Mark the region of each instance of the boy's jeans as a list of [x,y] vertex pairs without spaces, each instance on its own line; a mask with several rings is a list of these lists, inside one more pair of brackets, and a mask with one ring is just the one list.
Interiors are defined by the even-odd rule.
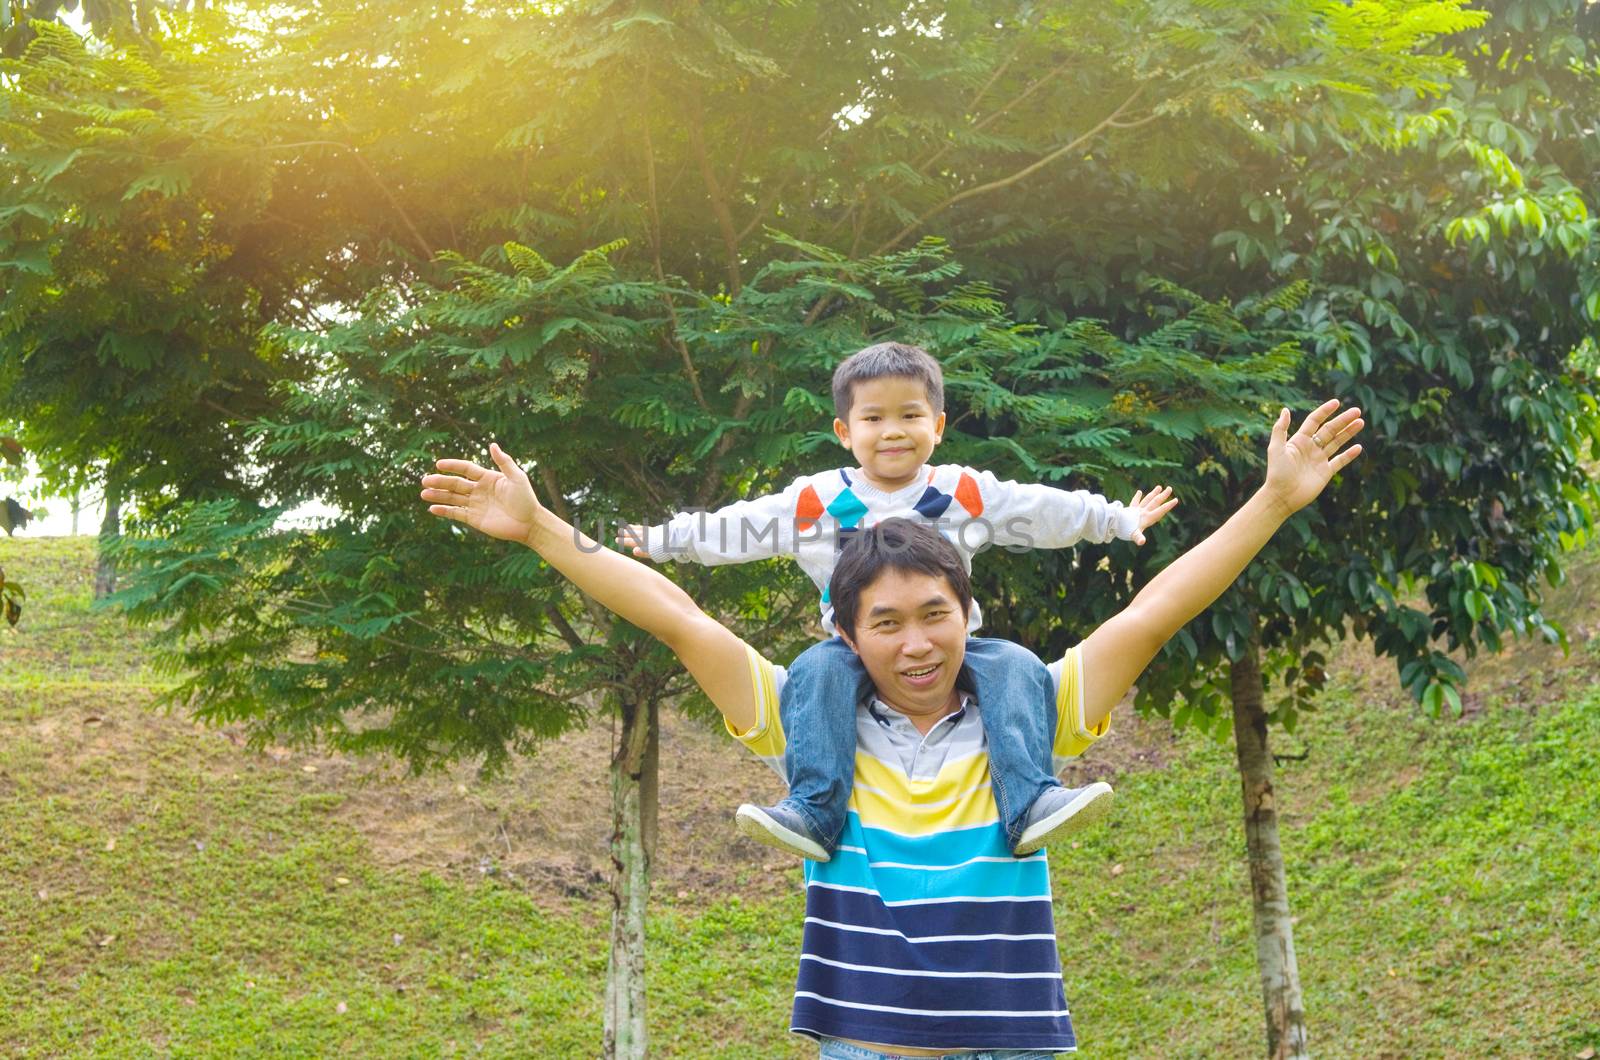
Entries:
[[[783,804],[800,813],[831,854],[844,827],[854,774],[857,705],[871,692],[871,683],[856,653],[837,636],[807,649],[789,666],[779,709],[786,741],[785,762],[791,790]],[[968,638],[964,663],[956,683],[976,695],[987,740],[993,793],[1009,845],[1014,847],[1024,830],[1027,811],[1046,788],[1060,784],[1051,771],[1056,719],[1055,688],[1047,668],[1029,651],[1004,639]]]

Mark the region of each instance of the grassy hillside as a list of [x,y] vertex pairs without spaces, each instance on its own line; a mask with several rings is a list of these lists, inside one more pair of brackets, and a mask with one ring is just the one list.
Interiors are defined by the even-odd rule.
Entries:
[[[493,784],[465,770],[420,779],[299,748],[248,748],[236,730],[209,730],[147,708],[160,680],[141,664],[141,636],[89,608],[90,540],[0,541],[0,562],[31,589],[21,631],[0,634],[0,1052],[16,1056],[595,1055],[605,951],[602,819],[606,733],[580,734]],[[1571,658],[1535,645],[1477,666],[1464,720],[1420,719],[1395,691],[1391,669],[1346,649],[1320,711],[1305,720],[1280,775],[1291,892],[1314,1051],[1320,1056],[1577,1056],[1600,1045],[1600,785],[1591,750],[1600,744],[1600,610],[1600,569],[1589,556],[1557,604],[1575,639]],[[1261,1028],[1231,749],[1125,717],[1088,765],[1115,767],[1120,806],[1109,823],[1073,848],[1052,851],[1067,989],[1086,1056],[1258,1056]],[[652,1031],[658,1056],[735,1058],[815,1055],[783,1032],[801,909],[798,869],[734,838],[726,817],[739,796],[772,796],[771,781],[719,735],[682,722],[666,726],[662,862],[652,929]]]

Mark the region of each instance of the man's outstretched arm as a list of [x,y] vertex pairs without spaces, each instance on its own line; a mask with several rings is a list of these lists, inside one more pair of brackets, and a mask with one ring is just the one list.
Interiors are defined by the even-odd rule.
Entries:
[[1364,426],[1359,409],[1351,408],[1330,419],[1340,402],[1332,399],[1311,413],[1293,436],[1289,437],[1290,411],[1283,410],[1273,428],[1269,444],[1267,476],[1264,485],[1215,532],[1174,561],[1142,589],[1128,607],[1102,624],[1083,643],[1085,724],[1097,727],[1169,639],[1225,592],[1285,520],[1316,497],[1335,473],[1360,455],[1361,445],[1345,447]]
[[421,496],[431,514],[460,522],[493,537],[525,543],[587,595],[618,616],[648,632],[670,647],[736,732],[748,731],[759,720],[745,642],[703,612],[682,589],[649,567],[596,544],[539,503],[526,473],[494,443],[489,452],[497,468],[486,468],[466,460],[444,459],[435,464],[441,473],[423,476]]

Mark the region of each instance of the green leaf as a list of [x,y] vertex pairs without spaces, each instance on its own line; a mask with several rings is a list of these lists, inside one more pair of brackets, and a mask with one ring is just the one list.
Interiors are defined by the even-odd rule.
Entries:
[[1467,611],[1474,622],[1481,621],[1485,616],[1494,617],[1494,605],[1488,596],[1480,590],[1473,589],[1464,594],[1463,601]]
[[10,537],[16,530],[24,529],[29,521],[34,517],[34,513],[24,507],[13,498],[6,498],[0,505],[0,526]]
[[13,268],[29,273],[45,275],[51,273],[51,267],[48,245],[37,243],[15,249],[11,257],[0,261],[0,268]]
[[40,185],[46,185],[65,172],[81,154],[81,150],[73,149],[62,154],[48,158],[39,164],[29,167]]
[[613,21],[610,27],[612,31],[619,31],[635,25],[649,25],[670,27],[674,25],[672,20],[655,12],[645,11],[639,11],[626,17]]
[[173,198],[183,195],[189,190],[192,180],[191,174],[181,166],[170,165],[159,167],[141,175],[129,184],[122,197],[126,201],[146,191],[153,191],[164,198]]

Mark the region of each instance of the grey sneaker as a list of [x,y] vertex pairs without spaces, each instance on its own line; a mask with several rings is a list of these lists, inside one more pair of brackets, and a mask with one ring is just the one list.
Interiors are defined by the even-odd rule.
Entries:
[[1019,857],[1031,854],[1041,849],[1050,841],[1064,837],[1097,821],[1110,810],[1114,790],[1105,782],[1094,782],[1081,788],[1052,787],[1041,794],[1029,809],[1024,830],[1013,852]]
[[807,859],[822,862],[831,861],[831,856],[800,814],[781,804],[765,808],[743,803],[736,812],[736,825],[741,833],[759,842]]

